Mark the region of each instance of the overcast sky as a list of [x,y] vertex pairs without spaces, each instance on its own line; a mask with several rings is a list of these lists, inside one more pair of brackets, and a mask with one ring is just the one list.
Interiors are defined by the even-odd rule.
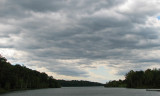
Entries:
[[124,79],[124,75],[130,70],[144,70],[148,68],[160,68],[160,0],[0,0],[0,53],[5,57],[13,64],[21,64],[38,71],[45,72],[57,79],[66,79],[70,80],[74,79],[79,80],[86,80],[102,82],[104,83],[109,80],[120,79]]

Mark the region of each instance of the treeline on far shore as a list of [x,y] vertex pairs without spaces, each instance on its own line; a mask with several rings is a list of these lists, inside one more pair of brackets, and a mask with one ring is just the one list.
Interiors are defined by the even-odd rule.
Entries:
[[42,72],[42,73],[35,70],[30,69],[24,66],[18,65],[20,64],[13,65],[7,61],[7,60],[4,56],[3,58],[0,54],[0,93],[3,93],[8,91],[17,90],[33,89],[46,88],[60,88],[61,86],[66,87],[70,87],[93,86],[103,86],[103,84],[96,82],[85,81],[79,80],[81,81],[75,80],[68,81],[66,80],[57,80],[52,77],[53,76],[48,76],[46,73]]
[[79,87],[92,86],[104,86],[104,84],[96,82],[87,81],[81,80],[58,80],[58,82],[62,85],[60,86],[67,87]]
[[35,70],[32,70],[24,66],[23,66],[16,64],[18,65],[12,65],[8,62],[7,61],[7,60],[4,56],[3,58],[0,54],[0,92],[8,91],[13,90],[18,90],[29,89],[46,88],[57,88],[61,87],[59,83],[58,83],[56,79],[55,80],[52,76],[48,76],[45,72],[41,73]]
[[125,80],[121,80],[115,81],[117,80],[107,82],[105,85],[105,87],[120,87],[135,88],[160,88],[160,69],[156,69],[150,70],[152,69],[148,69],[144,71],[134,71],[132,70],[125,75]]

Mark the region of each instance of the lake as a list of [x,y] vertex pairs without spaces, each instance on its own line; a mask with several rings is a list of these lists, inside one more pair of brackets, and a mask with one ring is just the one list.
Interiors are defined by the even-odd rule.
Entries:
[[56,88],[48,89],[30,90],[22,91],[17,91],[9,93],[3,94],[0,95],[1,96],[160,96],[160,92],[156,91],[147,91],[144,89],[134,89],[118,88],[112,88],[96,87],[65,87],[61,88],[55,89]]

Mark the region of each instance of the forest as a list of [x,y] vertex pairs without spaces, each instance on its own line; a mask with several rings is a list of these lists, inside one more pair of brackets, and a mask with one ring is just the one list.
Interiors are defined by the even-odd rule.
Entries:
[[55,80],[52,76],[48,76],[45,72],[41,73],[35,70],[32,70],[24,66],[18,65],[19,64],[15,65],[11,65],[8,61],[7,63],[7,59],[4,57],[0,56],[0,93],[1,91],[14,90],[30,89],[45,88],[57,88],[61,87],[59,83],[58,83],[56,79]]
[[115,80],[107,82],[104,86],[107,87],[126,87],[126,81],[125,80],[121,80],[115,81],[117,80]]
[[105,85],[97,82],[86,81],[80,80],[81,81],[75,80],[68,81],[66,80],[58,80],[58,82],[62,85],[60,86],[67,87],[79,87],[92,86],[103,86]]
[[105,85],[105,87],[122,87],[123,84],[123,87],[132,88],[160,88],[160,69],[156,69],[150,70],[152,69],[148,69],[144,71],[134,71],[132,70],[128,72],[125,76],[125,80],[113,81],[107,82]]
[[60,88],[61,86],[66,87],[73,87],[90,86],[103,86],[103,84],[96,82],[85,81],[79,80],[81,81],[75,80],[69,80],[71,81],[63,80],[57,80],[52,77],[53,76],[48,76],[47,74],[43,72],[41,73],[35,70],[30,69],[24,66],[18,65],[20,64],[13,65],[7,61],[7,60],[4,56],[3,58],[0,54],[0,93],[1,93],[14,90],[34,89],[45,88]]

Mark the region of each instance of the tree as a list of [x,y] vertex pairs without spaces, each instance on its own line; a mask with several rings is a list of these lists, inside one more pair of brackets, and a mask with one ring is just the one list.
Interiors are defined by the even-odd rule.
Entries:
[[8,60],[0,55],[0,89],[10,90],[15,89],[20,89],[37,88],[59,88],[60,86],[60,85],[54,78],[49,76],[45,73],[41,73],[35,70],[32,70],[24,66],[18,65],[20,64],[12,65],[8,62],[6,61]]

